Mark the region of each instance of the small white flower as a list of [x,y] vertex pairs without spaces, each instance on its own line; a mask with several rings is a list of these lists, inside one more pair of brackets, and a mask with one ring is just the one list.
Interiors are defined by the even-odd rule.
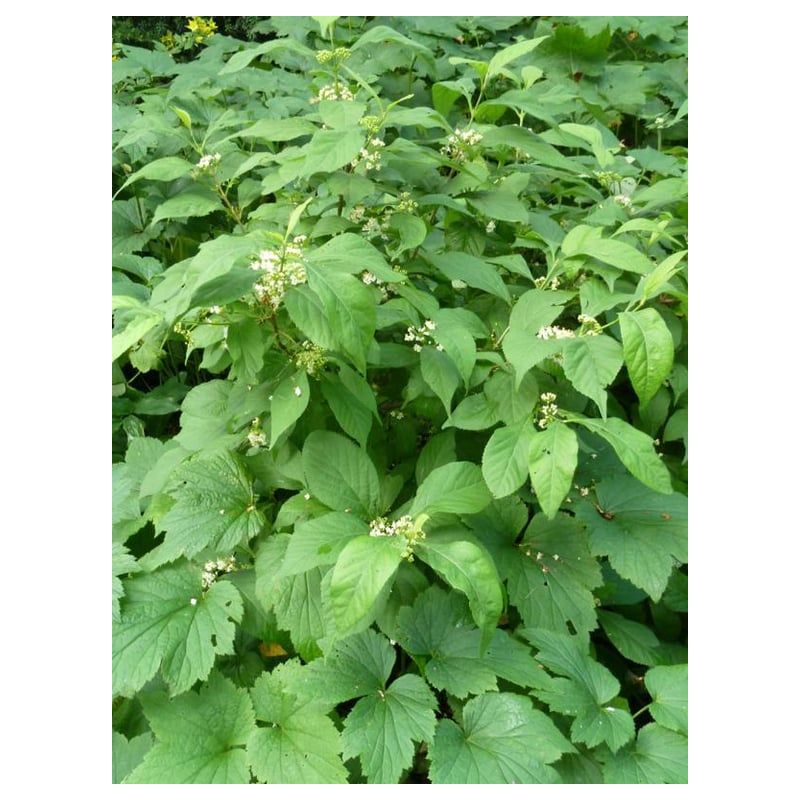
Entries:
[[220,515],[224,515],[225,513],[225,509],[220,509],[219,512]]
[[301,387],[297,386],[295,386],[293,392],[296,397],[300,397],[302,395],[302,391]]
[[486,225],[485,230],[487,234],[490,234],[494,232],[496,228],[496,223],[494,220],[490,220]]
[[303,496],[306,501],[308,501],[312,498],[311,497],[310,493],[306,492]]
[[196,605],[198,601],[197,598],[192,597],[191,599],[190,597],[190,605],[194,606]]

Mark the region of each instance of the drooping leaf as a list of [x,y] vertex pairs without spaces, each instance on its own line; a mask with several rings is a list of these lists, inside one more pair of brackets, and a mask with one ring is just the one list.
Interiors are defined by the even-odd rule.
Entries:
[[618,342],[610,336],[601,335],[580,337],[566,341],[564,347],[564,371],[566,376],[577,390],[594,400],[604,418],[606,414],[607,398],[606,388],[615,378],[623,363],[623,351]]
[[654,720],[662,726],[684,734],[688,734],[688,668],[687,665],[655,666],[645,674],[645,685],[652,698],[650,706],[650,712]]
[[529,419],[517,424],[497,429],[490,438],[483,453],[482,466],[482,473],[487,486],[495,497],[500,498],[516,492],[525,482],[528,476],[529,451],[534,437],[534,429]]
[[434,470],[428,475],[418,489],[410,514],[414,515],[424,513],[431,515],[438,512],[457,513],[476,513],[484,508],[492,499],[481,474],[480,468],[470,462],[452,462]]
[[544,430],[536,431],[531,427],[532,434],[528,454],[528,463],[532,486],[545,515],[551,519],[556,515],[571,487],[574,473],[578,463],[578,439],[573,430],[559,420],[554,420]]
[[305,370],[300,370],[283,380],[275,389],[271,397],[270,414],[270,448],[274,447],[281,435],[302,416],[308,405],[310,397],[310,389]]
[[619,315],[619,322],[623,340],[624,359],[634,388],[639,397],[642,408],[646,407],[671,372],[674,354],[673,339],[661,315],[653,309],[643,309],[639,311],[626,312]]

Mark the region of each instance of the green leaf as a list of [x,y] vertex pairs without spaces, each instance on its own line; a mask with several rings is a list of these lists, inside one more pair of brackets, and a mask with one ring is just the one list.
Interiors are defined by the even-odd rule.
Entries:
[[480,469],[476,465],[469,462],[453,462],[433,470],[419,487],[410,512],[413,517],[424,512],[429,515],[439,512],[462,514],[477,513],[491,502],[491,495],[482,477]]
[[610,152],[604,145],[600,131],[596,128],[586,125],[571,123],[562,123],[558,127],[561,131],[584,141],[588,144],[599,164],[603,169],[612,166],[614,162],[614,158]]
[[374,416],[370,408],[362,404],[357,396],[353,394],[339,376],[324,376],[321,382],[322,393],[342,430],[356,440],[362,448],[366,447]]
[[683,250],[675,253],[666,258],[651,272],[640,279],[633,300],[643,304],[657,295],[668,282],[680,269],[678,265],[686,255],[687,251]]
[[364,521],[350,514],[335,512],[303,522],[296,523],[288,545],[280,571],[281,577],[305,572],[318,566],[323,566],[335,563],[339,555],[348,542],[354,538],[368,533],[368,527]]
[[236,547],[257,535],[265,525],[265,516],[256,507],[251,478],[241,458],[237,455],[224,451],[209,454],[203,453],[181,465],[173,475],[178,488],[168,491],[176,502],[160,521],[159,528],[166,532],[164,543],[146,555],[141,561],[149,568],[171,561],[182,555],[190,557],[208,549],[210,555],[229,555]]
[[644,727],[639,731],[635,746],[623,750],[605,763],[603,771],[606,783],[625,784],[643,784],[688,783],[688,747],[686,737],[653,723]]
[[215,211],[223,210],[223,206],[219,198],[214,192],[197,189],[192,189],[181,193],[163,202],[156,209],[151,224],[154,224],[163,219],[182,219],[190,217],[200,217],[205,216]]
[[112,361],[114,361],[139,342],[144,336],[161,322],[162,315],[143,308],[128,324],[122,331],[112,335]]
[[427,228],[423,220],[411,214],[405,213],[394,213],[390,219],[390,228],[398,232],[400,240],[400,245],[398,249],[398,254],[415,248],[421,245],[425,240],[427,236]]
[[134,556],[130,554],[126,547],[122,543],[114,542],[112,546],[112,619],[116,622],[120,622],[120,599],[124,594],[123,585],[118,576],[140,571],[141,569]]
[[405,542],[404,537],[383,537],[359,536],[354,538],[342,549],[332,573],[330,592],[330,601],[336,626],[341,635],[346,635],[370,624],[378,613],[378,603],[382,593],[393,577],[402,560],[402,553]]
[[307,263],[308,284],[320,299],[333,339],[346,355],[350,357],[357,369],[364,373],[366,366],[366,354],[375,330],[376,322],[375,304],[368,288],[358,279],[350,275],[321,268],[311,263]]
[[214,784],[250,783],[250,775],[243,746],[254,730],[255,721],[252,706],[246,690],[238,688],[218,673],[214,673],[206,686],[171,700],[162,694],[143,696],[142,703],[145,714],[156,737],[156,743],[146,754],[143,761],[126,779],[125,783],[181,783]]
[[[257,384],[257,375],[262,368],[264,363],[265,344],[261,328],[254,319],[245,319],[230,328],[226,340],[231,358],[233,362],[229,375],[233,379],[238,379]],[[210,284],[206,284],[204,288],[208,288]]]
[[434,339],[438,342],[457,367],[460,375],[464,382],[465,387],[469,386],[470,379],[476,362],[476,348],[472,333],[467,326],[469,317],[465,315],[459,315],[457,309],[442,309],[430,316],[436,325],[433,335]]
[[364,518],[370,518],[380,513],[380,484],[377,472],[368,455],[348,439],[338,434],[326,431],[314,431],[307,437],[303,451],[303,469],[309,489],[313,496],[334,510],[351,512]]
[[487,73],[487,80],[498,74],[506,65],[530,52],[540,45],[548,37],[544,36],[528,40],[523,40],[507,46],[495,53],[489,62]]
[[529,452],[535,433],[530,420],[524,420],[512,426],[500,428],[494,432],[487,443],[482,460],[482,473],[486,484],[494,497],[501,498],[516,492],[525,482],[528,476]]
[[420,453],[415,466],[415,477],[419,485],[433,470],[448,463],[456,461],[455,438],[453,430],[447,430],[432,437],[425,445]]
[[305,370],[300,370],[283,380],[275,389],[271,398],[270,437],[270,448],[274,447],[280,436],[300,418],[308,406],[310,395],[310,390]]
[[520,783],[559,783],[557,772],[546,765],[555,761],[564,753],[573,751],[572,747],[546,715],[532,708],[531,702],[527,697],[506,693],[488,693],[470,700],[463,708],[463,722],[460,726],[450,719],[440,720],[437,726],[435,738],[430,749],[430,779],[433,784]]
[[509,552],[498,558],[498,567],[508,583],[509,602],[517,608],[525,624],[531,627],[540,627],[563,633],[571,626],[582,635],[596,628],[597,622],[593,590],[603,584],[600,569],[590,550],[585,527],[574,519],[560,513],[552,520],[548,520],[542,515],[535,515],[520,544],[508,548]]
[[130,697],[157,673],[159,668],[173,695],[186,691],[195,681],[206,678],[211,670],[216,654],[231,654],[236,623],[240,621],[243,610],[241,598],[233,585],[224,580],[215,582],[207,592],[203,593],[199,569],[185,564],[135,576],[125,583],[125,599],[120,622],[112,625],[112,692]]
[[[502,590],[495,565],[487,551],[474,542],[448,537],[431,535],[418,544],[417,551],[419,557],[440,574],[449,585],[466,595],[473,618],[482,632],[481,648],[486,648],[503,607]],[[466,531],[462,536],[467,537]]]
[[297,117],[286,119],[260,119],[253,125],[226,138],[246,138],[259,139],[270,142],[286,142],[304,136],[314,134],[318,129],[316,125],[308,119]]
[[316,783],[321,784],[343,784],[347,782],[347,772],[340,758],[341,744],[339,733],[331,720],[319,710],[316,703],[294,693],[283,669],[277,669],[271,673],[263,673],[250,690],[257,720],[267,724],[253,729],[247,741],[247,759],[257,779],[263,783],[280,784]]
[[119,784],[141,763],[144,757],[153,745],[153,737],[149,731],[139,735],[129,740],[122,734],[114,731],[112,741],[112,784]]
[[521,223],[527,223],[528,215],[528,210],[524,203],[515,195],[508,191],[497,190],[495,191],[482,191],[469,195],[467,199],[470,205],[489,219]]
[[594,400],[605,419],[607,400],[606,388],[615,378],[623,362],[623,349],[616,340],[606,335],[580,337],[564,341],[564,373],[578,391]]
[[364,134],[359,128],[345,130],[321,130],[316,132],[309,143],[300,149],[304,156],[302,167],[301,176],[307,178],[318,172],[331,173],[347,165],[357,157],[364,143]]
[[629,619],[619,614],[604,610],[597,613],[604,631],[613,645],[623,656],[633,662],[650,666],[661,664],[670,663],[669,657],[663,650],[661,643],[651,629],[647,626]]
[[626,468],[645,485],[658,492],[668,494],[673,491],[669,471],[655,452],[653,440],[648,436],[615,416],[602,421],[585,418],[575,418],[574,420],[607,441],[612,447]]
[[676,561],[685,563],[688,559],[687,532],[687,498],[677,493],[667,496],[656,494],[627,476],[603,480],[596,488],[597,502],[602,514],[589,503],[583,503],[574,508],[577,516],[588,525],[592,550],[596,555],[607,555],[614,569],[624,578],[645,591],[657,602],[662,596]]
[[578,461],[578,440],[574,431],[560,421],[554,420],[542,431],[536,431],[531,427],[531,442],[529,446],[528,463],[532,485],[544,514],[550,519],[554,518],[570,489]]
[[489,403],[486,397],[483,393],[467,396],[454,410],[442,427],[446,428],[453,427],[466,430],[483,430],[491,427],[500,421],[499,413],[495,406]]
[[220,70],[220,74],[224,75],[236,72],[245,68],[255,59],[259,57],[288,50],[302,56],[313,58],[313,52],[294,38],[288,37],[275,39],[254,47],[248,47],[241,51],[234,54]]
[[448,252],[443,254],[426,256],[432,265],[446,276],[450,280],[461,280],[469,286],[492,294],[510,304],[511,300],[507,287],[494,266],[467,253]]
[[343,233],[332,238],[307,255],[309,261],[322,267],[350,274],[357,274],[367,270],[383,281],[390,283],[401,282],[405,280],[404,276],[390,268],[383,254],[373,245],[356,233]]
[[673,363],[674,353],[673,339],[661,315],[654,309],[642,309],[644,310],[621,313],[618,318],[622,335],[624,358],[633,387],[639,397],[642,408],[646,407],[671,372]]
[[580,224],[571,229],[562,242],[561,247],[563,255],[570,257],[580,255],[586,255],[622,270],[642,275],[646,275],[652,271],[653,265],[647,256],[632,246],[618,240],[602,238],[602,229]]
[[424,346],[420,354],[420,365],[422,376],[426,383],[440,399],[448,415],[450,414],[452,398],[460,382],[459,370],[447,354],[429,346]]
[[171,181],[188,174],[193,168],[193,164],[182,158],[173,156],[169,156],[154,160],[130,175],[124,183],[120,190],[139,180],[144,179],[159,181]]
[[649,710],[654,720],[663,727],[688,735],[688,665],[674,665],[672,666],[655,666],[645,674],[645,685],[652,698]]
[[318,112],[323,123],[329,128],[337,129],[344,128],[353,128],[357,126],[366,109],[366,104],[350,100],[321,100],[318,106]]
[[397,783],[403,771],[412,765],[414,754],[414,742],[432,742],[434,733],[437,704],[436,698],[420,677],[412,674],[403,674],[385,690],[380,690],[358,701],[345,720],[342,736],[343,754],[346,759],[358,756],[369,783]]

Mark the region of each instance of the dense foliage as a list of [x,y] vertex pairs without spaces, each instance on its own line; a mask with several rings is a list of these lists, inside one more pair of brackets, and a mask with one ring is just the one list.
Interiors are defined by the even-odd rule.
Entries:
[[115,782],[431,783],[685,783],[687,774],[687,282],[687,31],[685,18],[397,18],[271,17],[253,26],[258,42],[237,41],[203,17],[149,49],[117,43],[113,62],[113,725]]

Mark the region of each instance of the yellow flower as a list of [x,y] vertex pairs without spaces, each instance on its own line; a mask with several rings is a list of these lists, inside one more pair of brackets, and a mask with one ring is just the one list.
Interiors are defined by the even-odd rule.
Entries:
[[187,26],[188,30],[194,34],[194,39],[196,43],[201,43],[207,38],[214,34],[217,29],[216,23],[210,18],[196,17],[189,18]]

